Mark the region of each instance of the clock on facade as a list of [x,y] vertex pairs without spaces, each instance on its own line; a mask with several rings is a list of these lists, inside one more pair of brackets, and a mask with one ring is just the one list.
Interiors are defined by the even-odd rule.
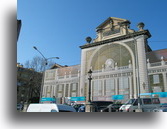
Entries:
[[105,63],[106,68],[113,68],[114,66],[114,61],[111,59],[107,59]]

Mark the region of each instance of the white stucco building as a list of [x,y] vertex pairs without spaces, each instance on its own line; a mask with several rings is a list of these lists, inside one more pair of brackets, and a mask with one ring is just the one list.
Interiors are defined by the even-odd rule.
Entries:
[[148,43],[147,39],[151,37],[150,31],[144,29],[144,24],[139,22],[138,26],[139,30],[137,31],[130,29],[130,21],[123,19],[112,17],[110,17],[106,20],[96,28],[97,36],[92,42],[80,46],[81,50],[81,64],[67,67],[54,65],[52,69],[46,71],[44,80],[43,93],[43,97],[67,97],[86,96],[88,99],[88,78],[87,73],[90,69],[93,71],[92,78],[91,90],[92,100],[98,100],[111,101],[113,95],[124,95],[124,99],[133,98],[137,98],[139,91],[140,93],[159,92],[167,92],[167,49],[152,51]]

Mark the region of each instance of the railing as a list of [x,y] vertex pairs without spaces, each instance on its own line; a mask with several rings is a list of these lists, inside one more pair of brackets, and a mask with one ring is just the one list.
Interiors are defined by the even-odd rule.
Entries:
[[93,73],[97,73],[102,72],[102,70],[94,70]]
[[58,80],[59,79],[71,78],[75,78],[78,77],[78,74],[72,74],[72,75],[60,76],[58,76]]
[[[117,71],[121,70],[132,69],[132,66],[131,68],[128,66],[124,66],[120,67],[114,68],[109,68],[98,70],[94,70],[93,73],[98,73],[110,71]],[[78,74],[73,74],[69,75],[63,76],[58,76],[58,79],[72,78],[74,78],[78,77]],[[161,66],[162,64],[162,62],[157,62],[155,63],[150,63],[150,67],[152,67]],[[167,65],[167,61],[163,64]]]
[[71,78],[76,77],[78,77],[78,74],[73,74],[72,73]]
[[127,69],[129,69],[129,66],[121,66],[123,67],[118,67],[118,70]]
[[151,67],[160,66],[162,65],[161,62],[157,62],[155,63],[151,63],[150,65]]
[[167,60],[166,62],[162,62],[150,63],[150,67],[154,67],[158,66],[167,65]]
[[58,79],[64,79],[66,77],[64,76],[58,76]]
[[130,66],[121,66],[123,67],[111,68],[107,68],[99,70],[94,70],[93,73],[107,72],[110,71],[116,71],[128,69],[132,69],[128,67]]
[[94,70],[93,73],[103,72],[104,70],[104,72],[107,71],[112,71],[119,70],[130,69],[129,66],[124,66],[120,67],[114,68],[109,68],[98,70]]

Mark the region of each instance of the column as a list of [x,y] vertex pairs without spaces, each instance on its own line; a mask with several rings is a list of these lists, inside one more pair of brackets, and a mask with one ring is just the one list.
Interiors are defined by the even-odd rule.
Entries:
[[106,85],[105,84],[105,80],[102,80],[102,96],[105,96],[105,89]]
[[119,94],[118,89],[118,78],[115,78],[115,95],[118,95]]
[[50,97],[54,96],[53,95],[53,86],[51,84],[50,88],[51,86]]
[[77,96],[80,96],[80,90],[81,92],[80,85],[80,71],[78,69],[78,83],[77,84],[78,88],[77,92]]
[[71,97],[71,84],[69,82],[68,87],[68,97]]
[[65,97],[66,93],[66,84],[67,83],[63,84],[63,97]]
[[164,91],[167,92],[167,73],[163,73],[163,77],[164,85]]
[[[136,63],[137,63],[137,67],[139,74],[140,89],[140,93],[145,93],[149,92],[148,83],[148,79],[147,66],[146,59],[145,46],[145,42],[146,36],[142,35],[143,36],[139,36],[136,38],[136,42],[137,41],[135,45],[137,45],[136,48],[137,53],[136,58],[137,58]],[[145,83],[145,90],[143,87],[143,83]]]
[[57,86],[55,84],[54,89],[54,95],[56,98],[57,93],[56,95],[57,91]]
[[55,79],[57,82],[58,78],[58,69],[55,69]]
[[129,79],[129,87],[130,95],[130,99],[134,97],[133,94],[132,79],[132,76],[128,77]]
[[86,50],[84,49],[82,49],[81,56],[81,68],[80,81],[80,96],[84,96],[84,92],[85,80],[85,71],[86,67],[85,69],[86,63]]

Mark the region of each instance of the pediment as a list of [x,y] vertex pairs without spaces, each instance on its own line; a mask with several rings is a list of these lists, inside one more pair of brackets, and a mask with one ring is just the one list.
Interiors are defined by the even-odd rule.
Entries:
[[97,36],[97,37],[94,41],[94,42],[98,42],[99,41],[108,39],[116,37],[123,35],[128,35],[126,34],[132,33],[135,31],[128,28],[130,28],[130,23],[131,25],[130,21],[129,21],[125,19],[118,18],[112,17],[110,17],[107,19],[96,28]]
[[109,18],[99,25],[96,29],[104,29],[111,26],[111,24],[114,26],[118,26],[119,24],[124,22],[129,20],[119,18],[111,17],[109,17]]

